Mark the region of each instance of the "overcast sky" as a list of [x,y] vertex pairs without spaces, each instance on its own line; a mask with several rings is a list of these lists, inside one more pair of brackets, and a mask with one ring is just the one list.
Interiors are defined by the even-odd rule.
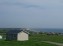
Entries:
[[20,28],[22,27],[31,28],[63,28],[63,0],[0,0],[0,28],[8,28],[6,27],[11,28],[18,28],[16,27]]

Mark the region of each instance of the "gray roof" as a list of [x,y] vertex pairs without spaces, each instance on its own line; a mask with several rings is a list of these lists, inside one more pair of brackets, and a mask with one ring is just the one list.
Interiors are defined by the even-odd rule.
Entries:
[[7,34],[17,34],[22,31],[26,33],[28,34],[30,33],[25,30],[23,31],[23,29],[15,29],[17,30],[13,29],[15,30],[11,30],[6,33]]
[[9,34],[16,34],[22,31],[23,30],[10,30],[6,33]]

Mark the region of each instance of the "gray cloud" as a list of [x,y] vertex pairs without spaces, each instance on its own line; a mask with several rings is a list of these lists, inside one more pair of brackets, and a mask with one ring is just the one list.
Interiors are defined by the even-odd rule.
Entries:
[[62,0],[4,0],[6,1],[2,0],[4,1],[0,0],[0,20],[1,24],[0,22],[0,27],[45,27],[43,28],[47,27],[45,28],[50,27],[48,28],[53,27],[53,28],[56,27],[54,28],[60,27],[58,28],[63,27],[63,3],[58,2]]
[[36,5],[23,3],[12,3],[7,2],[3,3],[0,3],[0,5],[10,5],[8,6],[12,5],[17,6],[21,6],[25,8],[33,8],[31,7],[35,8],[44,9],[46,8],[43,6]]
[[44,0],[30,0],[32,1],[26,0],[28,1],[24,0],[12,0],[14,1],[10,0],[12,1],[5,0],[5,1],[0,0],[1,1],[0,4],[1,5],[12,5],[19,6],[25,8],[33,8],[46,9],[62,9],[63,7],[63,3],[59,3],[63,0],[48,0],[46,1],[47,0],[42,1]]

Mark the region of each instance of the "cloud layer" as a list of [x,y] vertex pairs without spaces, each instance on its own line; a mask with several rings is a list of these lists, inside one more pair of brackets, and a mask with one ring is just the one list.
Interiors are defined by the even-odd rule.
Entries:
[[32,28],[30,27],[36,28],[38,27],[41,28],[39,27],[44,28],[62,28],[63,26],[63,20],[62,22],[63,18],[63,0],[0,0],[0,23],[1,21],[0,25],[2,25],[0,27],[29,27]]

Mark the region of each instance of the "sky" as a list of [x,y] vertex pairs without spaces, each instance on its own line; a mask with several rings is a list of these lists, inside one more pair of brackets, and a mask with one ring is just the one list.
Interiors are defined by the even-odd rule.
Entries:
[[21,27],[30,28],[63,28],[63,0],[0,0],[0,28],[23,28]]

